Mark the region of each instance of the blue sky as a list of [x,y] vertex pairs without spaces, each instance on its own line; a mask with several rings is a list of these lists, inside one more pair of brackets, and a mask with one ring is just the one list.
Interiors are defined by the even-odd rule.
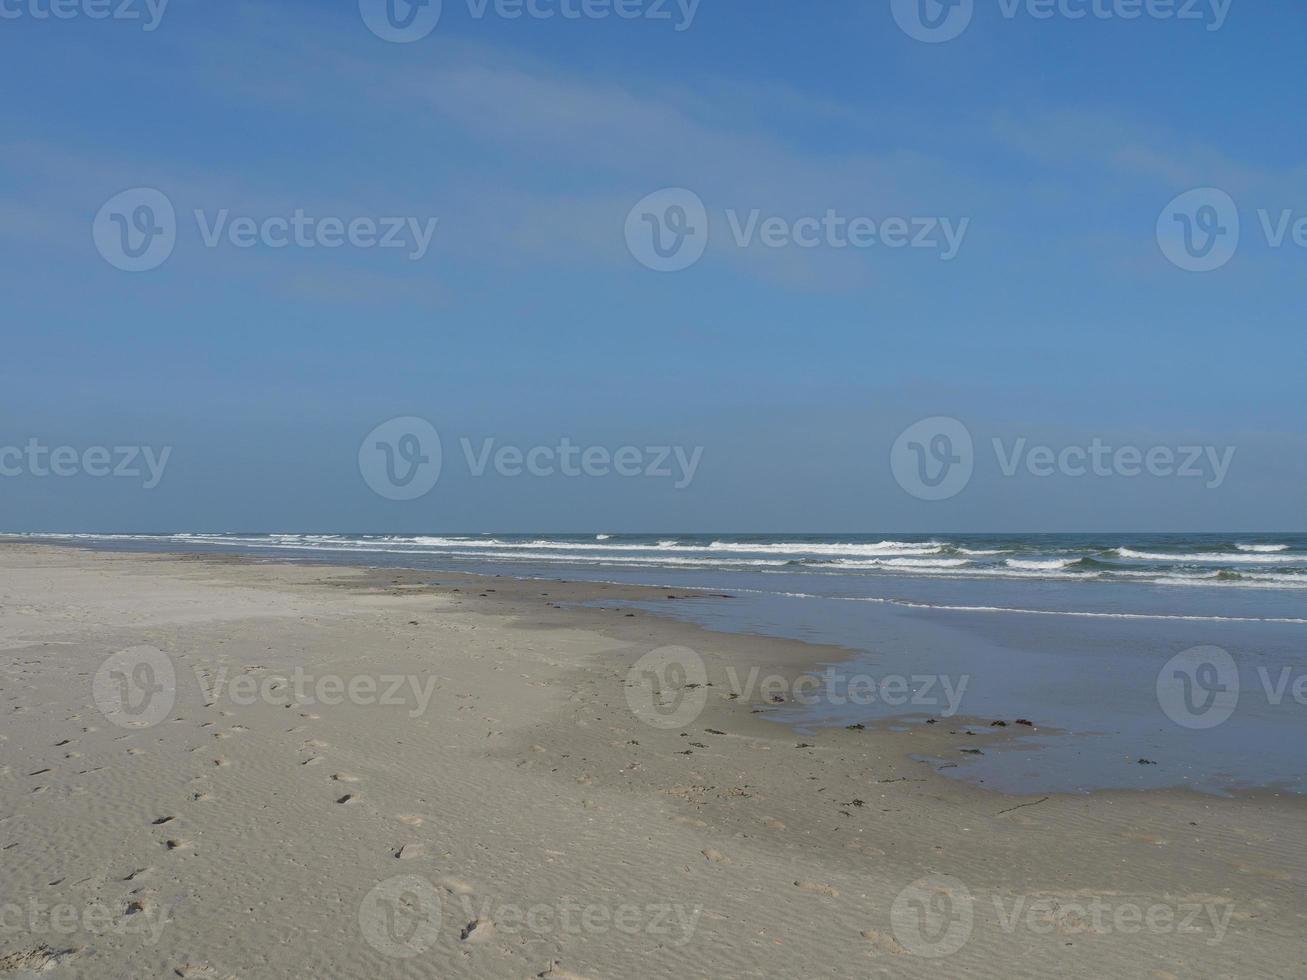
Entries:
[[[1273,248],[1258,216],[1307,218],[1307,139],[1300,124],[1307,7],[1264,0],[1232,0],[1218,29],[1210,0],[1193,5],[1201,19],[1065,16],[1089,2],[1067,0],[1046,19],[1016,0],[977,0],[967,29],[947,43],[923,43],[899,28],[888,2],[700,2],[688,24],[673,2],[670,19],[509,18],[446,0],[436,29],[413,43],[387,43],[366,27],[358,2],[206,3],[170,0],[152,31],[139,20],[93,19],[78,0],[69,19],[39,18],[50,0],[0,2],[0,230],[4,347],[0,445],[173,447],[160,482],[89,476],[0,475],[0,526],[17,530],[875,530],[1306,529],[1307,457],[1303,299],[1307,252],[1289,233]],[[1223,482],[1160,476],[1004,476],[991,443],[1084,446],[1096,437],[1112,445],[1237,447]],[[655,478],[472,475],[458,440],[501,446],[703,447],[691,485]],[[293,215],[439,220],[420,260],[405,249],[206,246],[203,222]],[[931,248],[736,245],[729,222],[752,212],[789,221],[822,215],[967,223],[953,258]],[[440,431],[445,465],[431,493],[403,502],[374,493],[359,473],[360,440],[395,416],[425,417]],[[888,460],[897,435],[919,418],[958,418],[975,438],[975,476],[955,497],[922,501],[897,483]],[[634,258],[623,231],[633,204],[668,186],[693,190],[709,217],[703,258],[679,272],[653,272]],[[1223,190],[1239,209],[1239,247],[1220,269],[1192,273],[1166,259],[1154,230],[1170,200],[1203,186]],[[177,213],[174,250],[156,269],[122,272],[97,251],[92,223],[115,194],[142,186],[163,192]]]

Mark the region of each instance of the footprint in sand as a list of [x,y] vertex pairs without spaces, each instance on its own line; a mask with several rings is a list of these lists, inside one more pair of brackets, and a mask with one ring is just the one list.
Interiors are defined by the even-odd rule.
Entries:
[[867,843],[858,841],[851,841],[844,844],[847,849],[858,851],[867,856],[874,857],[885,856],[886,852],[879,848]]
[[[197,964],[189,962],[175,968],[173,972],[175,976],[187,980],[218,980],[219,974],[206,964]],[[226,980],[235,980],[231,976]]]
[[314,756],[305,760],[300,764],[303,766],[310,766],[319,764],[323,761],[321,757]]
[[173,816],[163,816],[152,821],[152,826],[161,826],[173,822],[176,818]]
[[890,955],[905,955],[908,951],[893,937],[871,929],[860,932],[861,937],[871,943],[877,952]]
[[124,882],[133,881],[146,875],[152,872],[154,868],[148,867],[141,868],[134,870],[122,879]]
[[69,948],[56,950],[44,943],[31,949],[0,955],[0,974],[19,973],[29,975],[41,974],[54,969],[79,956],[81,952],[81,948]]
[[489,940],[494,937],[495,929],[493,921],[485,917],[478,917],[462,928],[459,941],[470,944],[478,944]]
[[425,845],[418,843],[406,843],[399,848],[394,854],[395,858],[401,860],[410,860],[424,857],[426,852]]
[[150,889],[138,888],[129,893],[129,897],[125,900],[124,915],[129,916],[153,911],[157,907],[156,894]]
[[194,845],[192,841],[182,838],[173,838],[165,841],[166,848],[170,851],[182,851],[192,849]]
[[338,804],[349,804],[355,802],[358,798],[356,794],[345,794],[334,801]]
[[730,859],[720,851],[710,848],[701,850],[702,855],[711,863],[726,864],[731,863]]
[[417,827],[422,825],[424,821],[422,816],[411,814],[399,814],[396,819],[400,822],[408,826]]
[[231,765],[230,761],[224,758],[220,757],[213,760],[213,764],[218,767],[227,767]]
[[349,783],[354,783],[359,781],[357,777],[343,773],[337,773],[332,775],[332,780],[335,781]]

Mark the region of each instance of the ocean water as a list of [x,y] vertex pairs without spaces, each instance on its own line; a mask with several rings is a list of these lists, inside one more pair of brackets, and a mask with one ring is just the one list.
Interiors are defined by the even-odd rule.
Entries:
[[[813,663],[817,688],[785,698],[771,716],[800,730],[827,725],[942,726],[957,732],[955,749],[921,762],[952,776],[1008,791],[1029,793],[1182,786],[1219,794],[1260,788],[1307,794],[1298,740],[1307,720],[1307,534],[756,535],[713,534],[437,535],[175,533],[160,535],[45,535],[58,540],[100,548],[240,553],[294,559],[707,589],[733,598],[637,603],[717,630],[766,634],[846,647],[852,654],[835,665]],[[756,685],[741,695],[760,700]]]

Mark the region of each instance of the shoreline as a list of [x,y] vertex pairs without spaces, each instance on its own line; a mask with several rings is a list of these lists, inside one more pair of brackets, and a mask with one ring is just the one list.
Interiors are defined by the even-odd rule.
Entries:
[[[730,666],[796,676],[838,658],[839,648],[718,631],[636,610],[566,605],[665,596],[668,590],[189,554],[131,553],[16,542],[0,549],[0,619],[7,768],[0,780],[0,858],[10,894],[82,908],[101,903],[124,924],[141,915],[160,929],[153,945],[126,931],[62,937],[0,931],[0,955],[68,966],[73,975],[443,975],[590,978],[628,975],[797,976],[822,961],[833,976],[983,976],[1022,969],[1122,975],[1149,961],[1159,976],[1301,973],[1300,929],[1307,861],[1295,844],[1307,822],[1296,798],[1223,798],[1178,789],[1016,797],[944,777],[908,756],[949,741],[945,732],[824,729],[800,738],[739,699],[708,696],[692,721],[669,728],[643,722],[630,705],[630,668],[653,649],[687,645],[702,657],[711,696]],[[177,665],[176,706],[147,727],[119,726],[99,714],[91,680],[106,657],[146,645]],[[370,896],[398,876],[426,882],[444,910],[441,927],[415,956],[400,956],[370,933]],[[423,695],[393,709],[372,703],[306,704],[277,685],[247,703],[234,695],[236,679],[294,678],[297,671],[357,678],[411,677]],[[1195,932],[1085,928],[1064,910],[1091,897],[1115,909],[1204,907],[1214,923]],[[926,942],[897,911],[924,893],[974,900],[957,950]],[[656,906],[684,912],[627,932],[611,928],[612,915]],[[608,928],[559,925],[569,904],[605,910]],[[553,908],[552,927],[525,929],[513,910]]]

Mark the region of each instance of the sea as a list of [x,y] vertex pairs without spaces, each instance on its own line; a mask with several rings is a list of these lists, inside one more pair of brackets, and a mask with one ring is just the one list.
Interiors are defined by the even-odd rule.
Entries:
[[1027,794],[1180,788],[1215,794],[1307,793],[1300,739],[1307,728],[1307,533],[879,534],[628,534],[597,531],[571,534],[200,533],[15,535],[103,549],[233,554],[365,566],[465,572],[549,580],[597,581],[700,590],[728,596],[627,603],[719,631],[776,636],[842,648],[814,651],[812,688],[783,697],[766,716],[800,733],[830,726],[884,727],[911,733],[918,725],[941,725],[956,735],[946,753],[916,757],[921,766],[1003,792]]

